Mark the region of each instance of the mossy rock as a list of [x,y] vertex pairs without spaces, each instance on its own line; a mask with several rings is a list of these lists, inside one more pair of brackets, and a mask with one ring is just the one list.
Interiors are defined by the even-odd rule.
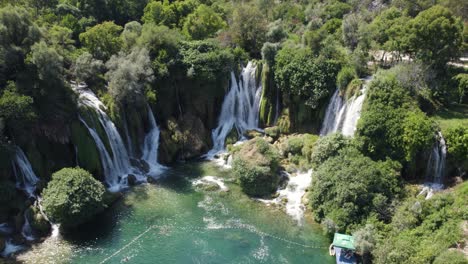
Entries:
[[238,133],[236,129],[236,128],[233,127],[228,135],[227,134],[225,145],[231,145],[237,142],[239,139],[240,138]]
[[264,129],[266,135],[272,138],[274,139],[272,140],[277,140],[281,134],[280,129],[278,126],[273,126],[275,127],[268,127]]
[[87,170],[98,179],[103,180],[104,178],[104,173],[102,167],[100,156],[99,152],[93,139],[89,134],[89,132],[85,126],[80,122],[76,121],[71,124],[72,133],[72,137],[71,135],[73,145],[77,147],[77,158],[79,166]]
[[38,208],[34,207],[29,207],[24,213],[25,215],[28,219],[31,226],[31,227],[38,236],[43,237],[50,233],[51,228],[50,224],[40,212]]
[[245,193],[251,196],[260,197],[267,197],[276,191],[280,180],[278,172],[279,162],[279,156],[275,148],[270,144],[261,138],[256,138],[243,143],[239,150],[234,153],[233,166],[233,175],[238,178],[240,186]]
[[353,97],[354,96],[359,96],[360,91],[364,82],[361,80],[357,78],[355,78],[348,84],[346,88],[345,97],[347,100]]
[[263,135],[263,133],[259,131],[255,130],[249,130],[245,131],[243,136],[247,138],[248,139],[252,139],[258,137],[262,137]]

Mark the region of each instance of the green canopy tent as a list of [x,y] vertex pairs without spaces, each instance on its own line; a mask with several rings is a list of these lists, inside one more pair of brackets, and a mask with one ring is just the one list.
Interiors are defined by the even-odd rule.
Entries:
[[354,238],[353,236],[337,233],[335,233],[333,242],[333,246],[352,250],[355,250],[354,242]]

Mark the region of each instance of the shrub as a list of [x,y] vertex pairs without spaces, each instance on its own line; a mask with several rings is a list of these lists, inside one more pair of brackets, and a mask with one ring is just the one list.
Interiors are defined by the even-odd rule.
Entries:
[[346,90],[347,87],[350,82],[357,77],[356,71],[351,67],[347,66],[345,66],[338,72],[336,84],[338,88],[342,91]]
[[85,170],[78,168],[65,168],[56,172],[52,175],[52,179],[42,193],[44,209],[46,213],[54,222],[58,222],[65,228],[77,226],[89,220],[94,216],[105,208],[103,200],[105,192],[105,188],[100,182],[93,178],[91,174]]
[[321,221],[328,218],[334,222],[339,230],[349,232],[356,228],[352,226],[361,223],[371,215],[375,215],[381,220],[387,220],[388,215],[386,210],[381,209],[388,208],[394,197],[400,192],[398,178],[400,167],[398,163],[393,161],[375,162],[359,153],[355,148],[348,148],[342,150],[338,156],[330,158],[320,165],[314,173],[309,195],[310,205],[314,212],[316,220]]
[[462,170],[468,170],[468,128],[461,125],[453,128],[448,129],[445,136],[447,143],[449,158],[451,160]]
[[312,166],[313,168],[317,168],[324,162],[328,159],[337,155],[338,155],[339,151],[350,144],[351,140],[339,133],[328,135],[324,137],[319,138],[315,143],[310,157]]
[[258,197],[267,196],[276,190],[279,180],[279,176],[277,172],[279,164],[279,156],[275,149],[267,142],[263,139],[259,138],[255,138],[243,144],[241,148],[234,154],[233,169],[233,173],[238,179],[241,187],[244,192],[249,195]]

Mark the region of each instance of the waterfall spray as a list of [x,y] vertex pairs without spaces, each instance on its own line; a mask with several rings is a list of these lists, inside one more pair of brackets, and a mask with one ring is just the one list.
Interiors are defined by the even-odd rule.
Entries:
[[230,90],[226,95],[223,102],[221,112],[218,121],[218,126],[212,132],[213,148],[206,155],[207,158],[213,158],[215,155],[224,151],[225,141],[230,132],[235,128],[241,139],[244,132],[250,129],[258,129],[259,114],[262,92],[262,86],[256,84],[256,65],[250,61],[242,71],[239,83],[236,79],[235,74],[231,71]]

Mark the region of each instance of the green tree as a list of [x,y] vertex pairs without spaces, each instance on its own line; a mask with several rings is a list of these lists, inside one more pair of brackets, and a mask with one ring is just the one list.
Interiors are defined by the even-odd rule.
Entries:
[[194,13],[190,14],[185,21],[183,28],[184,33],[191,37],[192,39],[199,40],[214,36],[217,31],[225,27],[227,25],[220,16],[210,7],[202,4],[194,11]]
[[41,38],[41,31],[33,21],[27,10],[21,7],[8,5],[0,9],[0,62],[3,62],[0,67],[0,85],[4,85],[7,80],[13,79],[23,70],[24,64],[24,60],[32,45]]
[[179,51],[179,46],[183,38],[179,31],[170,29],[166,26],[160,26],[150,23],[143,24],[142,32],[137,41],[137,46],[146,48],[149,52],[150,57],[152,61],[152,66],[156,79],[160,79],[169,75],[169,67],[175,63],[175,59]]
[[126,50],[131,50],[131,48],[135,46],[138,38],[141,34],[142,30],[142,26],[139,22],[135,21],[133,21],[126,24],[122,33],[121,36],[123,43],[123,48]]
[[337,71],[336,62],[328,60],[322,60],[319,58],[314,58],[312,52],[308,49],[299,47],[285,46],[278,53],[276,57],[275,72],[275,80],[284,93],[293,96],[297,96],[304,100],[306,105],[314,109],[318,107],[319,101],[326,97],[335,85],[335,78]]
[[364,156],[353,148],[346,148],[341,151],[339,155],[328,159],[322,164],[318,168],[315,172],[310,189],[309,196],[310,205],[314,213],[316,220],[321,221],[328,219],[334,223],[339,231],[349,232],[356,229],[356,225],[363,223],[369,216],[374,215],[381,220],[389,220],[390,213],[388,211],[391,202],[400,191],[399,182],[399,175],[400,165],[396,162],[391,161],[379,162],[372,161],[370,158]]
[[91,86],[98,83],[103,78],[102,73],[104,70],[104,65],[102,61],[94,59],[92,55],[87,52],[85,52],[79,56],[73,66],[72,69],[73,74],[76,78],[78,82],[84,82]]
[[64,76],[63,57],[59,55],[55,48],[48,46],[44,41],[40,41],[33,45],[31,49],[31,52],[28,57],[28,62],[35,66],[38,76],[39,80],[46,82],[54,82],[59,83],[64,80]]
[[458,168],[463,171],[468,171],[468,128],[461,125],[448,129],[445,135],[446,140],[447,144],[449,159],[453,161]]
[[16,86],[13,82],[9,82],[5,90],[1,93],[0,100],[0,119],[4,119],[7,123],[13,121],[18,122],[22,122],[31,119],[35,117],[35,115],[32,108],[33,100],[30,96],[26,96],[18,93]]
[[42,193],[43,200],[42,204],[46,213],[53,221],[61,224],[65,228],[75,227],[93,218],[98,213],[102,211],[106,206],[103,201],[105,190],[104,186],[100,182],[93,178],[89,172],[79,168],[65,168],[56,172],[52,175],[52,179]]
[[80,34],[79,38],[84,47],[88,49],[93,56],[98,59],[105,61],[115,54],[121,49],[122,43],[122,39],[120,38],[120,34],[123,29],[122,27],[117,25],[112,22],[104,22],[101,24],[99,24],[89,29],[85,32]]
[[144,98],[144,89],[147,84],[153,80],[154,78],[148,51],[144,48],[140,49],[135,48],[130,54],[119,53],[119,55],[115,55],[106,63],[106,67],[109,69],[105,76],[109,84],[109,92],[116,102],[122,104],[131,104],[141,102]]
[[336,133],[321,137],[320,137],[314,145],[313,150],[311,156],[311,163],[313,168],[315,169],[317,168],[328,159],[338,155],[340,150],[346,147],[350,146],[351,141],[350,138],[344,136],[340,133]]
[[183,42],[180,48],[180,53],[182,56],[182,62],[187,70],[187,76],[196,80],[212,82],[223,78],[234,68],[234,59],[233,55],[229,49],[221,48],[216,41],[206,40],[202,41]]
[[370,84],[366,102],[357,129],[358,136],[363,143],[363,148],[366,154],[376,159],[384,160],[388,157],[397,160],[403,164],[414,160],[417,153],[426,149],[430,148],[433,139],[434,129],[432,123],[425,114],[418,109],[416,103],[407,89],[403,88],[395,75],[391,72],[379,72]]
[[425,150],[429,149],[434,141],[434,136],[435,126],[433,122],[423,112],[418,109],[418,110],[407,112],[406,117],[402,120],[403,134],[403,141],[402,143],[405,151],[405,155],[406,161],[410,162],[415,158],[417,153],[420,153]]
[[263,43],[265,42],[267,30],[267,21],[262,12],[255,6],[245,4],[241,4],[233,12],[232,20],[229,26],[233,41],[245,50],[250,53],[251,56],[256,57],[260,57],[260,53]]
[[395,51],[399,52],[403,52],[406,48],[406,42],[405,38],[407,34],[407,23],[409,22],[410,18],[404,15],[401,11],[394,7],[385,10],[373,20],[369,27],[371,33],[372,39],[376,42],[379,47],[385,51],[391,52]]
[[176,15],[170,7],[169,1],[156,1],[152,0],[154,1],[149,2],[144,9],[144,14],[141,20],[145,23],[153,23],[157,25],[165,25],[170,27],[175,25],[177,21]]
[[408,39],[409,51],[418,59],[422,60],[423,62],[436,68],[444,68],[447,62],[452,59],[458,57],[462,42],[462,38],[463,26],[460,19],[455,17],[448,9],[438,5],[430,8],[418,14],[419,15],[408,23],[409,31]]

